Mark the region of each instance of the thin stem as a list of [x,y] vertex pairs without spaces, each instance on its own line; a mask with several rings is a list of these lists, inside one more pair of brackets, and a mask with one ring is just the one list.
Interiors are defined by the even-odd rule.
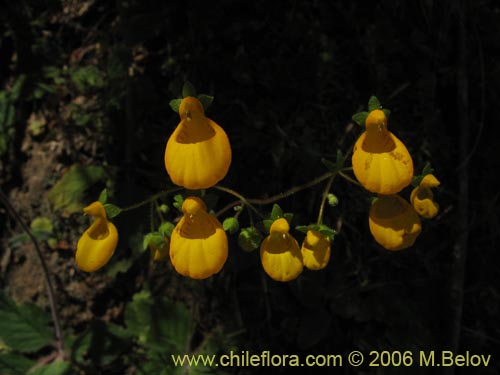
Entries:
[[170,194],[173,193],[183,190],[183,188],[179,187],[175,188],[173,188],[169,190],[163,191],[160,192],[151,196],[145,200],[124,208],[122,208],[121,212],[123,212],[133,210],[141,207],[147,204],[156,200],[157,199]]
[[223,186],[217,185],[216,185],[212,187],[214,188],[223,191],[236,197],[242,202],[244,203],[250,208],[258,215],[263,218],[264,216],[260,211],[255,208],[249,200],[239,193],[229,188]]
[[325,204],[334,179],[336,175],[337,174],[333,174],[329,179],[326,185],[322,195],[322,198],[318,215],[317,224],[322,224],[322,220],[324,212]]
[[0,199],[12,216],[20,225],[25,232],[29,237],[33,244],[38,258],[39,258],[41,264],[46,285],[51,314],[54,326],[54,331],[56,342],[56,347],[58,351],[58,356],[63,359],[65,353],[64,348],[63,335],[56,303],[54,290],[47,265],[44,259],[39,245],[37,240],[30,229],[20,216],[3,192],[0,189]]
[[350,182],[358,186],[363,186],[360,183],[349,176],[341,171],[339,171],[338,174],[345,179]]

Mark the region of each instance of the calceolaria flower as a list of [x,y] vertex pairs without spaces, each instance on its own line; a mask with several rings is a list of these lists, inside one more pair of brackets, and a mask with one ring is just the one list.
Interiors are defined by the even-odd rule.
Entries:
[[84,213],[90,216],[94,217],[94,221],[90,227],[83,233],[77,244],[77,248],[75,258],[77,266],[82,270],[88,272],[96,271],[108,263],[116,248],[118,241],[118,233],[114,224],[108,221],[105,209],[101,202],[96,201],[83,209]]
[[170,241],[170,259],[176,271],[182,275],[195,279],[205,279],[217,273],[221,270],[227,259],[228,255],[228,242],[226,234],[221,224],[216,217],[208,213],[205,203],[198,197],[191,196],[186,198],[183,203],[182,208],[184,215],[173,230]]
[[302,244],[301,251],[303,259],[303,263],[305,267],[311,270],[319,270],[325,268],[329,261],[331,252],[330,238],[315,230],[309,230]]
[[260,252],[261,262],[266,273],[275,280],[284,282],[293,280],[299,276],[303,269],[303,260],[299,245],[295,239],[289,233],[289,225],[285,218],[279,218],[273,222],[270,228],[270,234],[265,238],[261,244]]
[[165,153],[165,163],[166,169],[173,183],[191,190],[208,188],[216,184],[226,176],[231,162],[231,147],[225,131],[213,121],[205,116],[203,105],[196,97],[188,96],[181,101],[179,108],[180,122],[167,142]]
[[412,246],[421,231],[421,222],[417,214],[411,205],[405,200],[398,195],[389,195],[387,196],[379,196],[372,204],[369,215],[369,228],[376,242],[388,250],[401,250]]
[[411,156],[403,143],[391,132],[387,128],[387,118],[385,114],[382,110],[376,109],[369,113],[365,121],[366,127],[366,131],[362,133],[356,142],[353,150],[352,161],[353,171],[356,177],[363,187],[374,193],[389,195],[397,193],[410,184],[413,174],[413,162]]
[[440,185],[440,183],[435,176],[431,174],[427,174],[421,181],[418,187],[414,188],[410,196],[410,200],[416,212],[421,216],[425,218],[430,219],[436,216],[439,210],[439,205],[433,199],[433,193],[431,189],[436,187]]

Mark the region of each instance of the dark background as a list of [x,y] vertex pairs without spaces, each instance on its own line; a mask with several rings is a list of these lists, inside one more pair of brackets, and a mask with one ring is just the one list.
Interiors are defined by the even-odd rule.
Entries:
[[[246,1],[37,1],[21,0],[0,5],[0,89],[11,93],[18,77],[25,75],[20,96],[10,102],[15,110],[10,121],[4,117],[0,136],[6,143],[0,154],[1,187],[27,222],[38,216],[50,217],[59,240],[56,249],[45,248],[55,280],[64,327],[82,331],[94,319],[122,323],[122,310],[133,294],[149,283],[154,294],[185,302],[195,313],[200,336],[221,324],[227,332],[236,332],[240,350],[270,350],[277,353],[346,353],[352,350],[448,350],[493,355],[493,364],[477,373],[496,374],[500,368],[500,301],[498,261],[499,239],[498,139],[495,135],[500,89],[500,4],[495,1]],[[107,184],[115,204],[126,206],[170,185],[163,163],[164,144],[180,119],[168,107],[168,101],[179,96],[186,79],[200,92],[216,96],[207,114],[227,131],[233,150],[232,166],[222,184],[252,198],[271,196],[312,179],[327,171],[320,158],[334,160],[338,148],[345,152],[362,131],[350,121],[352,114],[364,109],[371,94],[392,111],[388,127],[408,146],[418,174],[429,160],[442,185],[434,192],[441,209],[437,218],[423,222],[423,231],[413,248],[393,254],[382,249],[371,239],[367,223],[370,194],[338,177],[331,188],[341,203],[326,211],[325,222],[340,231],[333,244],[331,264],[321,272],[304,271],[298,280],[286,284],[276,283],[263,274],[257,252],[245,254],[230,237],[231,254],[223,272],[208,281],[192,283],[174,273],[169,262],[152,268],[129,239],[147,232],[149,221],[147,209],[118,217],[121,241],[113,262],[132,259],[121,273],[84,275],[75,270],[71,252],[88,221],[80,215],[62,216],[47,203],[47,193],[73,164],[105,166],[112,177]],[[21,231],[18,225],[1,212],[2,249],[10,255],[2,266],[0,285],[18,301],[33,301],[48,306],[26,247],[10,252],[8,239]],[[319,185],[279,202],[284,211],[294,213],[294,226],[315,221],[323,187]],[[232,197],[210,190],[217,199],[216,210],[232,201]],[[95,200],[103,186],[98,184],[87,192],[87,201]],[[390,373],[345,368],[343,373]],[[469,373],[471,369],[452,368],[440,373]],[[43,119],[41,129],[30,128],[35,118]],[[408,369],[405,373],[428,373],[423,369]]]

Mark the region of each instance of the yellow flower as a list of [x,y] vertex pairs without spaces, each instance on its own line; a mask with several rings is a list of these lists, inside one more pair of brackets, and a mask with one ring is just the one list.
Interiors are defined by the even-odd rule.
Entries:
[[191,190],[209,188],[224,178],[228,171],[231,161],[231,147],[227,136],[223,129],[213,121],[205,116],[203,106],[198,99],[189,96],[183,99],[179,107],[180,122],[167,142],[165,153],[165,163],[166,169],[173,183]]
[[303,269],[303,261],[301,252],[298,243],[289,233],[289,225],[285,218],[279,218],[273,222],[270,228],[270,234],[263,241],[261,245],[260,252],[261,261],[264,269],[267,274],[276,281],[281,281],[285,282],[297,278]]
[[435,176],[431,174],[427,174],[421,181],[418,187],[414,188],[411,193],[410,200],[414,208],[419,215],[425,218],[430,219],[436,216],[439,210],[439,205],[433,199],[433,193],[430,189],[440,185],[440,183]]
[[371,207],[369,215],[369,224],[370,230],[377,243],[378,243],[388,250],[401,250],[406,248],[412,246],[421,231],[421,223],[417,214],[409,203],[398,195],[390,195],[388,196],[379,196]]
[[392,133],[387,128],[387,119],[383,110],[373,110],[369,114],[366,120],[366,131],[359,137],[354,146],[352,160],[353,172],[360,183],[368,190],[375,193],[387,195],[396,194],[404,188],[409,185],[413,176],[413,162],[411,156],[403,143]]
[[328,263],[330,258],[331,250],[330,239],[322,234],[318,231],[313,230],[309,230],[302,244],[301,251],[303,258],[303,263],[306,268],[313,270],[319,270],[324,268]]
[[176,271],[182,275],[190,277],[194,279],[205,279],[217,273],[221,270],[227,259],[228,255],[228,243],[226,234],[217,218],[207,212],[205,203],[199,198],[191,196],[185,199],[182,208],[184,215],[174,229],[170,241],[170,259]]
[[77,244],[77,248],[75,256],[77,266],[82,270],[88,272],[96,271],[108,263],[116,248],[118,241],[118,233],[114,224],[107,220],[107,216],[104,206],[98,200],[83,209],[84,213],[95,218],[93,223],[82,235]]

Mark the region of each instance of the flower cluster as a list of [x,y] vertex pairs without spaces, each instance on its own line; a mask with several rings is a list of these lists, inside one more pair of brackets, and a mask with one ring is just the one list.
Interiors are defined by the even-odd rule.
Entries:
[[425,218],[431,218],[437,215],[438,206],[433,199],[433,194],[430,188],[439,186],[439,181],[431,174],[426,174],[412,191],[409,203],[398,194],[411,183],[414,178],[413,160],[405,145],[391,132],[387,128],[387,115],[383,110],[376,108],[368,113],[365,120],[365,130],[355,143],[352,158],[352,165],[354,174],[359,182],[366,190],[377,194],[371,205],[369,216],[369,228],[376,242],[388,250],[401,250],[412,246],[421,231],[421,222],[419,215]]
[[[156,232],[149,233],[144,240],[144,248],[150,248],[154,262],[169,258],[173,267],[181,275],[195,279],[204,279],[220,272],[228,259],[228,240],[226,231],[232,233],[240,229],[236,216],[227,218],[222,225],[215,215],[211,214],[203,200],[204,189],[214,187],[237,196],[240,202],[265,217],[243,197],[230,189],[214,185],[226,177],[231,163],[231,147],[225,131],[215,122],[205,116],[205,107],[200,98],[189,93],[172,105],[180,116],[180,122],[167,141],[164,160],[167,173],[174,184],[187,190],[202,190],[200,195],[174,198],[176,206],[182,213],[176,225],[166,221]],[[388,250],[400,250],[412,246],[422,229],[421,217],[428,219],[435,217],[439,209],[431,189],[438,186],[439,182],[427,167],[422,175],[415,177],[412,157],[405,146],[387,127],[387,112],[381,109],[377,99],[371,98],[369,105],[370,112],[361,112],[365,130],[353,145],[352,166],[355,177],[364,188],[377,195],[372,202],[369,214],[369,228],[376,242]],[[260,258],[263,269],[274,280],[284,282],[297,278],[305,269],[320,270],[327,266],[331,255],[331,244],[335,231],[322,223],[323,207],[327,200],[333,207],[338,200],[329,191],[333,178],[342,169],[346,158],[338,151],[336,163],[330,165],[329,182],[325,190],[317,224],[295,227],[305,233],[301,246],[290,232],[291,214],[284,214],[276,203],[269,219],[264,219],[263,223],[269,233],[263,240],[258,229],[253,226],[241,229],[237,243],[248,252],[260,247]],[[84,209],[86,214],[95,218],[92,224],[79,240],[76,253],[76,263],[79,268],[88,272],[96,271],[108,262],[115,250],[118,242],[118,234],[115,226],[107,219],[119,213],[119,208],[105,203],[106,195]],[[410,195],[410,203],[399,195],[411,182],[415,186]]]

